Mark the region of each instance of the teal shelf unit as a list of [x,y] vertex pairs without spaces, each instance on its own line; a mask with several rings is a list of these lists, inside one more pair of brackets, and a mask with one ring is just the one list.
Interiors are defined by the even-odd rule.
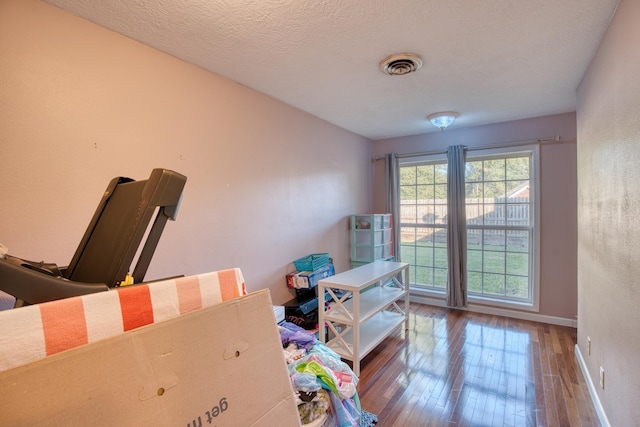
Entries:
[[351,267],[353,268],[379,260],[383,260],[392,261],[394,258],[392,241],[393,237],[392,232],[392,227],[391,214],[355,214],[350,216]]

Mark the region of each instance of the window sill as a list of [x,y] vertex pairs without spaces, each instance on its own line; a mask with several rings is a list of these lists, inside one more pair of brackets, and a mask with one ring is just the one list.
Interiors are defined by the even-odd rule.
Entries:
[[[483,306],[523,311],[539,312],[539,307],[537,305],[530,302],[522,302],[507,300],[496,298],[491,298],[472,295],[468,295],[468,302],[470,306]],[[446,307],[445,298],[445,291],[439,291],[429,290],[412,286],[410,288],[410,295],[422,299],[428,300],[430,304]]]

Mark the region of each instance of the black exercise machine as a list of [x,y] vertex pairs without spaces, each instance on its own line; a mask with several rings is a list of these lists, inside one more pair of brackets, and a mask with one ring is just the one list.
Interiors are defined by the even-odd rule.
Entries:
[[130,178],[118,177],[111,180],[79,245],[68,267],[59,267],[55,264],[29,261],[8,255],[0,259],[0,289],[16,298],[16,306],[38,303],[107,290],[124,283],[131,270],[131,266],[142,242],[146,238],[132,274],[134,284],[142,282],[167,220],[175,220],[186,180],[185,176],[167,169],[154,169],[148,179],[136,181]]

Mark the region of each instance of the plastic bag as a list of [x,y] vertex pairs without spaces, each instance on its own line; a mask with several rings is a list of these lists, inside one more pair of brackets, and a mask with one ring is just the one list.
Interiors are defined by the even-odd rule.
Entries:
[[336,423],[336,427],[358,427],[361,409],[360,408],[360,403],[356,393],[353,399],[340,399],[336,394],[329,393],[330,398]]
[[316,375],[312,373],[297,372],[291,375],[291,380],[293,388],[297,391],[308,392],[312,392],[317,391],[321,388],[316,379]]

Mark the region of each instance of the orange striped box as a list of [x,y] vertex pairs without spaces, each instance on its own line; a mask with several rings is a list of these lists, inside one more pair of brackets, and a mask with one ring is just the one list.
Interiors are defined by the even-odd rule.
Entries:
[[[269,290],[265,289],[245,296],[228,297],[242,292],[243,287],[229,288],[221,292],[224,302],[203,307],[208,301],[197,289],[202,283],[179,279],[177,286],[150,286],[103,293],[109,296],[103,313],[114,313],[113,306],[119,302],[122,308],[117,326],[126,330],[111,337],[87,343],[91,336],[100,336],[106,333],[95,327],[93,318],[85,315],[87,309],[95,309],[93,299],[72,298],[63,305],[50,305],[39,311],[16,309],[19,319],[39,325],[32,346],[33,352],[54,354],[31,363],[0,372],[0,424],[11,426],[49,425],[82,426],[300,426],[300,420],[274,316]],[[166,305],[158,312],[159,300],[171,302],[175,311],[187,313],[169,318],[170,309]],[[153,322],[133,329],[151,318]],[[141,312],[129,310],[134,306],[141,307]],[[226,280],[221,275],[214,280]]]

